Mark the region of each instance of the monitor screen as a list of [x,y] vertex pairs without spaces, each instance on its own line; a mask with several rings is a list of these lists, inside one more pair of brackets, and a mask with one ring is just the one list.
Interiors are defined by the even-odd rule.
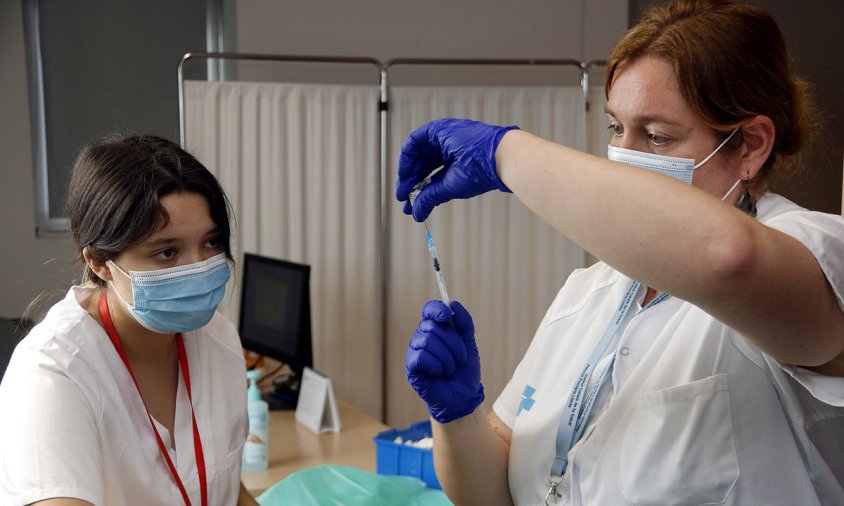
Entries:
[[286,364],[299,376],[305,366],[312,367],[311,325],[309,279],[310,266],[246,253],[244,257],[239,330],[243,347]]

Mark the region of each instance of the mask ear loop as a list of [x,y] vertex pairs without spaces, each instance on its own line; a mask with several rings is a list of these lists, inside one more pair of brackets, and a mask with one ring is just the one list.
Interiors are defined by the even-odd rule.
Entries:
[[742,181],[741,179],[737,179],[727,192],[722,196],[721,201],[723,201],[727,199],[733,192],[736,188]]
[[[132,310],[134,309],[134,304],[129,304],[126,300],[120,293],[113,279],[106,282],[112,287],[117,296],[127,309]],[[131,276],[127,273],[114,262],[111,259],[106,262],[109,263],[117,269],[120,273],[129,278],[131,283]],[[112,274],[112,278],[114,277]]]
[[695,170],[700,167],[710,160],[714,155],[718,153],[721,149],[735,134],[740,128],[736,128],[707,156],[700,162],[694,165]]
[[741,194],[735,205],[739,209],[752,217],[756,217],[757,213],[756,200],[755,196],[751,193],[749,188],[750,186],[751,178],[748,170],[748,178]]

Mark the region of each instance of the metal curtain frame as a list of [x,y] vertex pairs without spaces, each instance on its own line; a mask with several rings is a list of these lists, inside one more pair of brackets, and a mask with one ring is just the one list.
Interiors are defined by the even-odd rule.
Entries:
[[220,52],[216,53],[204,52],[186,53],[181,59],[178,65],[178,89],[180,136],[180,144],[184,147],[185,138],[184,127],[185,120],[184,115],[184,66],[190,60],[194,59],[217,60],[241,60],[294,63],[298,62],[305,63],[334,63],[357,64],[368,64],[373,65],[380,70],[383,66],[381,62],[373,58],[359,57],[331,57],[288,55],[278,55]]
[[387,61],[384,65],[385,70],[398,65],[456,65],[499,66],[564,66],[574,67],[579,70],[581,87],[587,112],[589,108],[588,96],[589,88],[589,72],[592,67],[606,65],[605,60],[592,60],[587,62],[571,59],[446,59],[424,58],[395,58]]
[[574,67],[579,70],[585,110],[589,111],[589,72],[592,67],[606,65],[604,60],[595,60],[584,62],[572,59],[478,59],[396,58],[383,63],[376,59],[365,57],[335,57],[233,53],[186,53],[178,64],[178,84],[180,143],[184,148],[185,138],[184,66],[190,59],[223,60],[239,60],[294,63],[321,63],[364,64],[373,65],[379,70],[380,106],[380,178],[379,182],[380,212],[379,262],[381,279],[379,288],[382,304],[380,309],[382,349],[382,397],[381,404],[382,420],[386,417],[387,361],[387,326],[385,305],[387,301],[387,246],[388,196],[386,191],[388,183],[388,158],[387,154],[389,125],[388,120],[389,89],[388,85],[390,68],[402,65],[426,65],[531,66],[553,66]]

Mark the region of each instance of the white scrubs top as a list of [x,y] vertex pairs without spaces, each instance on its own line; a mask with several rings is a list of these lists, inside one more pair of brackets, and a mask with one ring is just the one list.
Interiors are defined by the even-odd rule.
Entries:
[[[185,503],[159,448],[140,397],[124,365],[102,327],[80,305],[95,292],[90,287],[73,287],[64,299],[51,308],[43,322],[32,329],[15,350],[0,388],[0,505],[22,505],[54,497],[77,498],[98,505],[179,505]],[[235,504],[239,493],[242,448],[247,434],[245,365],[238,335],[231,322],[218,313],[205,328],[183,334],[190,374],[194,409],[204,452],[209,505]],[[194,448],[190,403],[180,374],[175,417],[175,451],[170,449],[171,457],[194,506],[200,504],[200,490]],[[171,436],[161,423],[156,426],[169,449]]]
[[[844,505],[844,378],[826,377],[802,368],[781,364],[756,349],[744,337],[690,303],[673,297],[629,317],[594,372],[587,392],[608,362],[607,355],[616,351],[615,364],[596,401],[583,435],[568,453],[568,468],[558,489],[560,505],[749,505]],[[516,505],[541,505],[546,495],[561,415],[573,384],[633,281],[603,263],[573,273],[550,307],[520,365],[494,405],[494,412],[513,430],[509,461],[509,486]],[[805,210],[777,195],[768,195],[758,201],[758,220],[798,239],[815,254],[844,311],[844,218]],[[644,288],[638,295],[640,311]]]

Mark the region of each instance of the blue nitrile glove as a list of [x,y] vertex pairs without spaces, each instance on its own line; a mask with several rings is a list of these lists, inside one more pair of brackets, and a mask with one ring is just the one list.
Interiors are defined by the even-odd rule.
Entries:
[[472,413],[484,400],[484,391],[480,379],[480,357],[474,337],[474,326],[471,316],[459,302],[451,301],[452,314],[442,301],[433,300],[426,303],[422,310],[422,319],[410,342],[405,359],[406,375],[410,384],[427,405],[431,417],[439,423],[446,423]]
[[[456,198],[467,199],[494,189],[506,192],[510,191],[498,177],[496,168],[495,153],[499,143],[505,133],[519,127],[515,126],[502,127],[486,124],[478,121],[448,118],[430,122],[412,132],[403,146],[399,161],[396,197],[401,202],[405,202],[404,214],[412,214],[416,221],[424,221],[435,206]],[[441,165],[445,168],[432,177],[430,184],[423,189],[411,206],[408,199],[413,187]]]

